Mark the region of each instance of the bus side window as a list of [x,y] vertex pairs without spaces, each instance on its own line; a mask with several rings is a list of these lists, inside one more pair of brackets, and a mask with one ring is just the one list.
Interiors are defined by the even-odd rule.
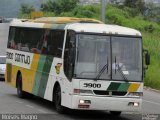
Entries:
[[49,42],[48,44],[49,40],[51,40],[50,30],[46,29],[44,32],[44,33],[40,41],[41,45],[41,49],[40,49],[43,55],[44,54],[48,54],[48,50]]
[[25,28],[23,28],[22,30],[21,28],[20,34],[20,38],[19,36],[20,43],[17,44],[19,50],[25,51],[29,52],[29,45],[28,47],[29,42],[28,42],[30,34],[29,35],[29,30]]
[[21,43],[20,40],[20,33],[19,35],[20,31],[20,28],[16,28],[14,40],[13,41],[14,45],[13,49],[19,49],[18,45]]
[[15,40],[14,42],[16,28],[12,27],[10,27],[9,34],[9,38],[7,46],[7,48],[13,48],[15,45]]
[[75,51],[75,36],[74,32],[70,31],[68,32],[67,33],[66,42],[65,46],[64,55],[64,72],[68,79],[71,81],[71,80],[73,76],[73,72],[75,57],[75,53],[74,55]]
[[18,35],[19,31],[19,28],[11,27],[9,33],[9,39],[7,47],[13,49],[17,49],[17,44],[19,40],[18,41],[19,37],[19,33]]
[[40,54],[41,53],[42,45],[42,35],[44,34],[44,30],[42,29],[32,29],[30,32],[30,46],[29,47],[31,52],[34,53]]
[[64,29],[63,31],[61,30],[62,31],[58,30],[52,30],[51,33],[50,37],[51,36],[48,42],[48,48],[47,46],[48,50],[48,54],[51,55],[55,56],[53,57],[57,57],[61,58],[62,54],[63,45],[64,35]]

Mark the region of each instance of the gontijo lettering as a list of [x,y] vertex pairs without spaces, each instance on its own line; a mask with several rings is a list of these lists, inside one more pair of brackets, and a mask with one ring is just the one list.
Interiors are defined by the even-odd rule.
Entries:
[[16,53],[7,52],[7,59],[14,60],[16,62],[25,63],[23,64],[28,64],[29,65],[31,61],[30,58],[30,56],[28,55]]
[[30,64],[30,56],[29,56],[22,54],[15,53],[15,61],[18,62],[25,63],[26,64]]
[[13,59],[13,53],[9,52],[7,52],[6,57],[8,59]]

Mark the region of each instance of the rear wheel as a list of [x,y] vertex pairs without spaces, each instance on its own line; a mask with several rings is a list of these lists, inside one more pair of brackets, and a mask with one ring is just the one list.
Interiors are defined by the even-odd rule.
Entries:
[[18,74],[17,83],[17,94],[19,98],[24,98],[25,97],[25,93],[22,89],[22,78],[21,73],[19,76]]
[[59,85],[55,88],[54,95],[54,104],[57,112],[60,113],[64,113],[64,109],[66,109],[62,106],[61,105],[61,89]]

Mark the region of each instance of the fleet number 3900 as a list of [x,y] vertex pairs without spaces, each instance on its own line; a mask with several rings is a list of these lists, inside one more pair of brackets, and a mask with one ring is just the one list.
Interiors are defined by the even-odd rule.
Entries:
[[84,83],[84,87],[91,88],[101,88],[101,84],[91,83]]

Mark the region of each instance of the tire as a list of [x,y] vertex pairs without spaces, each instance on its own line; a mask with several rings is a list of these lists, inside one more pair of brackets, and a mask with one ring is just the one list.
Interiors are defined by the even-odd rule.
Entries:
[[121,115],[121,111],[110,111],[111,115],[116,116],[120,116]]
[[64,111],[65,108],[62,106],[61,105],[61,89],[59,85],[55,88],[54,95],[54,103],[56,111],[61,114],[64,113],[65,109]]
[[19,98],[24,98],[25,97],[25,93],[22,89],[22,78],[21,73],[19,76],[18,74],[17,83],[17,94]]

